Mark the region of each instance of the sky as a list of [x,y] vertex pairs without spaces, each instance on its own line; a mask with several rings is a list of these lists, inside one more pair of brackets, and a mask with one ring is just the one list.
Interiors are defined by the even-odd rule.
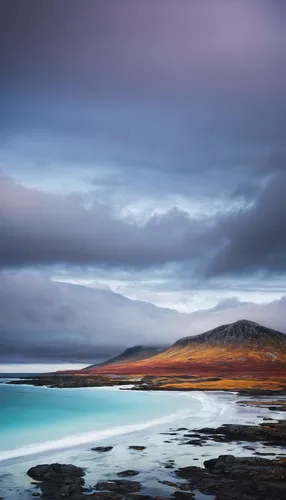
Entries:
[[286,4],[284,0],[93,0],[24,0],[2,0],[0,22],[0,110],[0,363],[6,368],[14,363],[65,365],[72,363],[84,364],[104,359],[131,345],[144,344],[168,345],[180,337],[200,333],[221,324],[245,318],[285,332],[286,278]]

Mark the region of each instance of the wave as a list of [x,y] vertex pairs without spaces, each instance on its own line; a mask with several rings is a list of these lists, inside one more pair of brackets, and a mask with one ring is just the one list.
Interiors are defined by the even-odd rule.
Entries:
[[151,420],[141,423],[126,425],[102,430],[87,432],[82,434],[70,436],[56,440],[31,444],[18,448],[0,452],[0,461],[8,460],[50,451],[69,448],[98,441],[117,436],[147,429],[151,427],[190,417],[192,412],[185,410],[167,416]]

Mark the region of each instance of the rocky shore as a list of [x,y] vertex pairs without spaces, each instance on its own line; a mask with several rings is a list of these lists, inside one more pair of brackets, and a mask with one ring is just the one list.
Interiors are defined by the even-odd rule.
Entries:
[[21,385],[45,386],[53,388],[76,388],[97,387],[120,386],[128,386],[133,385],[132,390],[157,391],[179,391],[186,392],[202,390],[205,391],[235,391],[245,395],[286,395],[286,382],[279,381],[279,387],[273,386],[269,387],[269,381],[265,380],[250,380],[241,378],[233,379],[227,379],[219,377],[187,376],[129,376],[108,374],[86,375],[62,373],[57,374],[45,374],[33,377],[22,377],[18,379],[9,381],[8,384]]
[[[192,466],[181,468],[174,472],[180,481],[164,481],[170,488],[171,498],[182,500],[195,499],[198,492],[210,495],[217,500],[284,500],[286,493],[286,460],[271,460],[263,458],[249,457],[235,457],[231,455],[224,455],[204,462],[204,468]],[[27,473],[33,480],[40,481],[39,486],[42,499],[59,500],[65,497],[75,500],[160,500],[164,497],[138,494],[142,488],[141,482],[124,479],[113,479],[106,481],[99,481],[91,487],[86,487],[84,477],[85,473],[83,469],[70,464],[68,465],[55,463],[50,465],[39,465],[29,469]]]
[[[189,429],[185,427],[173,428],[164,433],[167,440],[176,441],[178,446],[197,447],[199,453],[212,443],[241,443],[246,453],[238,456],[231,454],[219,455],[204,461],[201,467],[194,466],[192,462],[189,466],[177,468],[174,460],[170,457],[165,463],[165,470],[169,475],[168,479],[160,480],[158,475],[158,481],[162,486],[162,495],[153,495],[146,491],[146,485],[137,479],[141,470],[133,469],[123,470],[112,476],[103,478],[97,477],[93,482],[85,480],[86,470],[71,464],[50,464],[38,465],[29,469],[27,473],[32,480],[33,489],[32,496],[50,500],[59,500],[65,498],[72,500],[162,500],[167,498],[175,500],[199,500],[207,498],[217,500],[283,500],[286,496],[286,420],[274,420],[270,417],[265,417],[266,422],[254,425],[227,424],[214,428]],[[89,451],[97,456],[108,455],[116,445],[112,446],[98,446]],[[264,407],[274,403],[270,400],[250,400],[239,401],[239,404],[253,406],[253,402]],[[138,444],[138,446],[128,446],[135,453],[134,462],[136,465],[136,453],[148,453],[148,447]],[[282,408],[286,401],[277,400]]]
[[99,387],[120,386],[129,385],[137,382],[127,377],[121,377],[101,375],[93,376],[67,375],[60,375],[54,374],[52,375],[42,375],[28,378],[22,377],[20,379],[12,380],[6,383],[13,385],[21,385],[44,386],[52,388],[78,388]]

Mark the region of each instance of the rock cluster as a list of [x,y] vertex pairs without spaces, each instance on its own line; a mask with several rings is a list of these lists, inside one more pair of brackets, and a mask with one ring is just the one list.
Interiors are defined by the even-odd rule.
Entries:
[[270,423],[263,423],[257,426],[253,425],[226,424],[215,429],[213,428],[205,428],[197,430],[199,433],[206,435],[216,441],[222,442],[239,440],[243,440],[251,442],[259,441],[268,443],[266,444],[285,446],[286,444],[286,420]]
[[182,478],[187,479],[193,490],[197,490],[203,493],[214,495],[216,500],[284,500],[286,497],[286,460],[272,460],[254,457],[235,457],[231,455],[222,455],[215,459],[207,460],[204,464],[205,468],[195,467],[188,467],[182,468],[177,471],[177,475]]
[[60,499],[65,496],[70,496],[80,494],[84,491],[83,484],[84,486],[84,481],[83,477],[85,473],[83,469],[70,464],[61,464],[55,463],[48,465],[49,464],[38,465],[29,469],[27,473],[30,477],[37,481],[41,481],[40,486],[43,498],[51,499],[55,500]]

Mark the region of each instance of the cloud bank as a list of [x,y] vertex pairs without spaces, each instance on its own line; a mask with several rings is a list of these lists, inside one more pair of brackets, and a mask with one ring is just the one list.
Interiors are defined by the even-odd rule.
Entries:
[[53,282],[37,273],[25,272],[15,273],[6,271],[1,273],[0,286],[0,323],[1,345],[0,362],[74,362],[89,363],[107,358],[118,353],[127,347],[140,344],[167,345],[184,336],[197,334],[219,325],[245,318],[285,331],[286,327],[285,316],[286,297],[268,304],[241,303],[237,298],[220,303],[213,309],[184,314],[174,310],[162,308],[143,302],[132,300],[108,290],[97,290],[81,286]]

